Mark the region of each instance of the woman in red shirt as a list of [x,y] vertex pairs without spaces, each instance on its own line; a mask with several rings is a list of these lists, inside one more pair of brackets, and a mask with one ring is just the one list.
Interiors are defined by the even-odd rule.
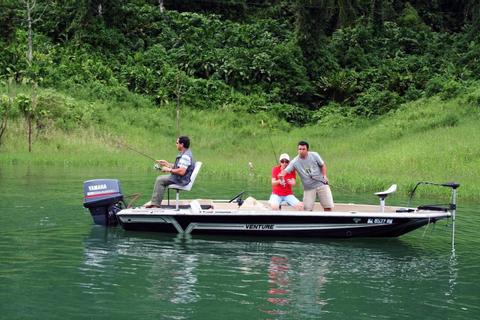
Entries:
[[280,155],[279,160],[280,164],[272,168],[272,193],[269,200],[270,205],[273,210],[279,210],[280,204],[285,201],[289,205],[294,207],[298,210],[303,210],[303,203],[296,198],[293,193],[292,188],[296,183],[296,175],[295,170],[285,175],[285,177],[278,177],[279,173],[286,168],[290,161],[289,155],[285,153]]

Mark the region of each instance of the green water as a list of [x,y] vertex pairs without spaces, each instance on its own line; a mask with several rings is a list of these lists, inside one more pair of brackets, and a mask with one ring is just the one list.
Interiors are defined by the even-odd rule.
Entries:
[[[82,181],[94,178],[120,178],[125,194],[140,192],[144,194],[140,202],[147,201],[155,176],[154,172],[136,172],[117,169],[106,170],[23,167],[0,167],[0,319],[316,319],[478,319],[480,315],[480,263],[478,231],[480,227],[480,205],[461,203],[461,187],[459,209],[455,228],[455,246],[452,247],[451,223],[444,222],[417,231],[397,239],[354,239],[338,240],[246,238],[194,236],[187,238],[163,234],[126,232],[119,228],[107,229],[93,225],[90,217],[82,207]],[[201,177],[189,195],[193,198],[227,198],[243,190],[258,198],[266,198],[270,188],[248,178],[240,181],[224,181]],[[365,201],[376,204],[374,196],[345,195],[335,192],[336,201]],[[393,197],[390,201],[402,203],[402,199]]]

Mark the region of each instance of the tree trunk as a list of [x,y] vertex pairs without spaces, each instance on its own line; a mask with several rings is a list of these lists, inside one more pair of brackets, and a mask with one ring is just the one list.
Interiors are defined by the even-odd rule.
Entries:
[[383,33],[384,29],[383,24],[383,0],[373,0],[371,6],[371,21],[374,33],[377,36]]
[[33,85],[32,98],[32,106],[31,110],[28,115],[28,136],[29,152],[32,152],[32,148],[33,140],[32,142],[33,129],[32,122],[33,124],[34,113],[37,103],[37,85],[34,81]]
[[7,127],[8,117],[8,113],[5,113],[4,118],[3,116],[2,123],[0,125],[0,146],[2,143],[2,138],[5,132]]
[[27,60],[29,65],[31,66],[33,59],[33,29],[32,27],[33,23],[32,16],[32,12],[36,4],[36,0],[32,1],[27,1],[25,2],[27,10],[27,15],[28,35],[28,43]]
[[180,134],[180,95],[178,91],[177,93],[176,110],[176,120],[177,136],[181,135]]
[[158,0],[158,4],[160,13],[163,13],[165,11],[164,2],[163,0]]
[[30,153],[32,150],[32,120],[30,115],[28,118],[28,150]]
[[180,134],[180,102],[182,91],[182,86],[181,81],[184,80],[180,78],[180,74],[178,72],[177,74],[177,85],[175,90],[176,100],[176,122],[177,136],[181,135]]

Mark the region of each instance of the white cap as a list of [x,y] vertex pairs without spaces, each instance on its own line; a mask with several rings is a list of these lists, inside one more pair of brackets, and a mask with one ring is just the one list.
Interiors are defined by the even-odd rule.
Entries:
[[280,161],[284,159],[288,160],[289,162],[290,160],[289,155],[286,153],[284,153],[280,155],[279,160]]

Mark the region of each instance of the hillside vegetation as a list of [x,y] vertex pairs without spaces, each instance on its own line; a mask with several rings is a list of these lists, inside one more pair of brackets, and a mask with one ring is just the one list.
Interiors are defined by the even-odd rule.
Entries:
[[[397,110],[374,120],[352,119],[336,113],[330,114],[317,123],[302,127],[297,127],[282,120],[272,120],[268,112],[253,114],[240,114],[226,107],[220,112],[187,109],[181,110],[180,132],[190,135],[196,157],[205,163],[202,174],[221,178],[244,178],[253,174],[259,183],[268,184],[271,166],[282,151],[295,155],[297,142],[302,139],[309,140],[313,150],[319,151],[327,162],[332,185],[344,191],[363,192],[377,191],[392,183],[398,183],[402,194],[406,194],[417,181],[434,181],[438,182],[455,181],[462,183],[461,195],[463,199],[478,200],[480,185],[477,180],[480,172],[480,86],[465,89],[465,93],[454,99],[444,100],[438,96],[405,104]],[[114,166],[138,170],[152,170],[152,161],[131,151],[128,146],[155,158],[173,159],[175,155],[176,109],[167,107],[161,109],[133,94],[130,98],[143,105],[133,109],[125,109],[108,100],[86,100],[47,90],[40,94],[56,98],[56,103],[70,105],[72,110],[90,108],[89,117],[80,119],[91,125],[60,129],[53,125],[43,127],[36,136],[33,151],[28,153],[24,122],[17,120],[11,123],[0,152],[0,163],[15,165],[57,165],[77,167],[93,166],[106,168]],[[254,171],[249,170],[249,161],[254,165]]]
[[284,151],[294,154],[297,140],[306,139],[328,161],[331,184],[349,191],[377,190],[395,181],[407,192],[416,180],[457,181],[463,183],[462,196],[478,199],[480,185],[474,178],[479,176],[480,42],[480,5],[474,0],[422,2],[379,0],[333,1],[320,0],[300,1],[265,0],[249,1],[102,1],[4,0],[0,6],[0,163],[13,165],[23,163],[81,166],[151,167],[151,163],[127,150],[120,141],[155,157],[170,158],[174,156],[173,141],[179,133],[191,135],[197,157],[205,162],[205,174],[224,176],[244,176],[252,161],[256,178],[267,180],[275,156]]

